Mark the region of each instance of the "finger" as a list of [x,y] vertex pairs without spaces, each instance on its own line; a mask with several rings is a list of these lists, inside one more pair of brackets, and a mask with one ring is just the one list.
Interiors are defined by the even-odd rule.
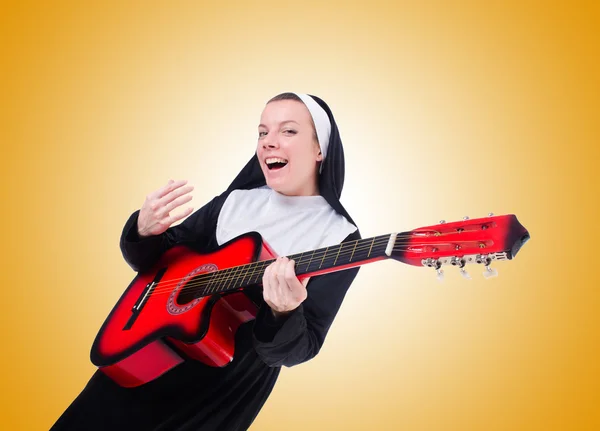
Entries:
[[278,264],[277,260],[270,265],[265,272],[263,284],[263,297],[270,308],[277,311],[281,310],[284,303],[282,301],[281,296],[279,292],[280,290],[278,281],[276,277],[276,271]]
[[288,288],[287,284],[286,275],[287,267],[289,264],[289,259],[286,257],[282,257],[278,258],[278,263],[276,276],[279,283],[280,287],[284,288]]
[[273,287],[277,287],[279,285],[278,274],[281,260],[278,256],[270,266],[269,269],[270,269],[269,274],[269,279]]
[[278,309],[280,309],[285,306],[286,300],[286,291],[290,292],[282,275],[282,267],[284,259],[283,257],[278,257],[273,264],[270,276],[271,292],[271,299]]
[[160,199],[161,198],[165,195],[173,190],[186,184],[188,180],[180,180],[176,181],[170,180],[169,183],[150,195],[154,198]]
[[158,212],[157,216],[160,218],[164,216],[165,215],[169,215],[170,212],[176,208],[190,201],[193,197],[192,195],[187,195],[189,196],[181,196],[178,198],[174,200],[165,206],[160,210]]
[[294,260],[288,260],[285,265],[284,270],[284,278],[290,289],[290,290],[294,290],[294,288],[299,282],[298,278],[296,277],[295,270],[295,264]]
[[298,288],[302,289],[301,283],[297,277],[295,273],[294,261],[290,260],[285,266],[284,273],[284,277],[286,282],[291,290],[297,292]]
[[263,281],[268,279],[269,281],[273,270],[274,263],[272,263],[266,267],[264,272],[263,275]]
[[270,306],[271,296],[271,292],[272,290],[270,282],[272,264],[265,269],[262,279],[263,289],[263,297],[266,303],[267,302]]
[[306,286],[308,282],[308,279],[299,280],[295,273],[294,266],[294,261],[292,260],[289,265],[286,266],[286,280],[290,288],[293,300],[297,302],[301,302],[305,300],[307,296]]
[[179,215],[171,216],[167,217],[164,222],[168,224],[168,226],[170,226],[174,223],[190,215],[193,211],[193,207],[188,207],[184,212]]
[[170,203],[177,198],[192,191],[194,188],[194,186],[190,185],[189,186],[183,187],[178,188],[169,192],[158,200],[159,207],[164,206]]

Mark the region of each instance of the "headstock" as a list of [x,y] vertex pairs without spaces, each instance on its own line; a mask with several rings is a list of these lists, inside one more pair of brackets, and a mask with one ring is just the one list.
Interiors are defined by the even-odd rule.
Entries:
[[397,234],[391,257],[408,264],[434,268],[437,272],[439,281],[443,279],[443,273],[442,266],[449,265],[458,267],[465,278],[471,278],[464,268],[467,264],[481,264],[485,266],[484,277],[489,278],[497,275],[497,270],[491,268],[490,264],[495,260],[510,260],[514,258],[520,249],[530,237],[529,233],[519,222],[514,214],[494,216],[491,212],[488,217],[473,219],[466,217],[461,221],[447,223],[442,219],[439,224],[419,228],[408,232]]

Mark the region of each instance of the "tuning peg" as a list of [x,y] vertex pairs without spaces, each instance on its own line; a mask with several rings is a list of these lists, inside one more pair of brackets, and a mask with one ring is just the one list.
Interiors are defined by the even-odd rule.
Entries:
[[464,215],[463,220],[469,220],[469,216],[465,216]]
[[441,282],[445,281],[444,280],[444,271],[441,269],[437,269],[437,280]]
[[488,216],[491,217],[494,215],[491,211],[489,214],[488,212]]
[[494,277],[498,276],[498,271],[495,269],[493,269],[488,265],[485,266],[486,270],[483,273],[484,278],[488,279]]
[[441,220],[440,219],[439,224],[443,224],[447,222],[445,220]]
[[472,278],[469,274],[464,268],[460,268],[460,272],[463,277],[470,280]]

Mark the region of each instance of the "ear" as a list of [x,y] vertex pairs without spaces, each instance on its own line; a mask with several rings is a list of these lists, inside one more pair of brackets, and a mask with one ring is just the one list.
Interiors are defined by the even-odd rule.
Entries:
[[316,160],[318,161],[322,161],[323,159],[322,153],[319,149],[319,152],[318,152]]

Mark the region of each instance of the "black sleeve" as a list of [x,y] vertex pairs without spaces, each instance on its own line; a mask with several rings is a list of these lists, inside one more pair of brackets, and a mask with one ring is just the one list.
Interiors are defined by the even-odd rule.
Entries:
[[[359,271],[359,267],[349,269],[312,277],[307,286],[307,298],[300,306],[281,319],[275,320],[269,306],[264,301],[257,315],[253,330],[254,345],[258,355],[269,366],[285,366],[290,367],[308,361],[317,355],[324,342],[327,333],[342,303],[346,293]],[[356,230],[347,240],[360,239],[360,234]]]
[[201,208],[196,211],[178,225],[169,228],[162,234],[143,238],[138,235],[137,223],[140,210],[136,210],[128,219],[123,229],[120,240],[120,246],[124,259],[137,272],[143,271],[150,268],[166,250],[177,244],[186,243],[207,243],[215,231],[219,212],[228,194],[224,193],[213,199]]

